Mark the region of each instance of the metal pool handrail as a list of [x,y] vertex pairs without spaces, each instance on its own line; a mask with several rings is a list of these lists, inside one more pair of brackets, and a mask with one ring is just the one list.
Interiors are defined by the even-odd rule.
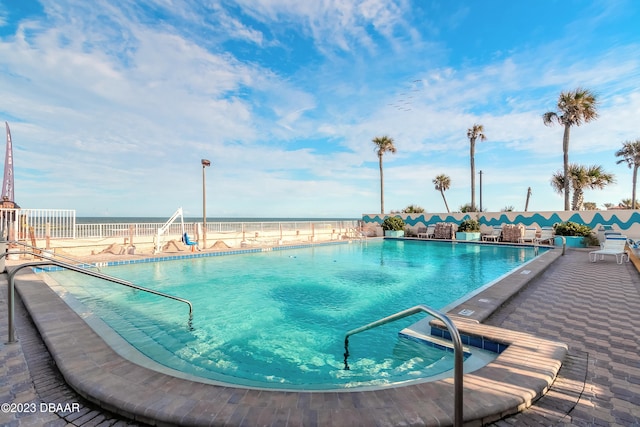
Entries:
[[[24,268],[45,266],[46,265],[54,265],[115,283],[130,287],[134,289],[146,292],[185,303],[189,306],[189,319],[188,324],[190,329],[192,327],[193,309],[191,302],[185,299],[136,285],[132,283],[112,276],[78,267],[58,260],[45,260],[47,261],[28,262],[20,265],[8,272],[9,281],[8,296],[8,343],[12,343],[16,342],[15,335],[14,321],[15,313],[14,306],[15,276],[18,271]],[[13,252],[11,254],[28,254],[38,256],[40,255],[27,251]],[[6,257],[7,252],[0,254],[0,258]]]
[[100,268],[95,264],[85,262],[66,255],[59,254],[47,249],[41,249],[37,247],[18,241],[10,241],[6,243],[9,244],[19,245],[22,246],[33,251],[40,251],[41,253],[36,255],[40,258],[52,258],[50,257],[61,258],[73,262],[83,267],[85,266],[95,268],[100,272]]
[[403,318],[421,312],[425,312],[443,322],[451,335],[454,351],[454,427],[460,427],[463,423],[463,352],[462,343],[459,332],[451,320],[444,314],[425,305],[418,305],[413,307],[399,312],[379,320],[349,331],[345,336],[345,349],[344,358],[345,370],[349,370],[347,359],[349,355],[348,347],[349,337],[356,334]]

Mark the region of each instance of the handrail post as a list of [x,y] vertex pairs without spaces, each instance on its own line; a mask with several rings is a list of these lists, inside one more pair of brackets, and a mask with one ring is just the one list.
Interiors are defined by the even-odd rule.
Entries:
[[420,312],[425,312],[443,322],[450,334],[454,350],[454,419],[453,426],[460,427],[463,425],[463,350],[462,343],[459,332],[449,317],[442,313],[425,305],[418,305],[355,329],[348,332],[345,336],[345,351],[344,358],[345,370],[349,370],[347,359],[349,355],[348,348],[349,336],[365,331]]
[[[14,302],[14,285],[13,278],[12,274],[8,272],[8,276],[7,301],[8,328],[8,339],[7,344],[9,344],[17,342],[15,335],[15,330],[14,321],[15,317],[14,310],[15,305]],[[6,252],[0,254],[0,258],[4,261],[6,258],[8,252],[4,251]]]

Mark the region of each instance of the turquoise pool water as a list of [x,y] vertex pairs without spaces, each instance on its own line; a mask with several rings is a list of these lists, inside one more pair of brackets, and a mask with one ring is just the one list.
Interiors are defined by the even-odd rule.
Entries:
[[76,273],[66,271],[49,274],[69,293],[84,305],[86,312],[96,314],[145,355],[170,368],[209,379],[250,386],[292,389],[332,389],[389,385],[418,380],[452,369],[452,353],[398,337],[399,330],[425,317],[419,315],[352,336],[350,340],[349,370],[344,370],[344,336],[347,331],[418,304],[440,309],[527,262],[535,256],[533,248],[418,241],[385,240],[373,242],[320,246],[310,248],[140,264],[103,268],[103,272],[146,287],[191,300],[194,307],[192,329],[187,326],[188,310],[184,304]]

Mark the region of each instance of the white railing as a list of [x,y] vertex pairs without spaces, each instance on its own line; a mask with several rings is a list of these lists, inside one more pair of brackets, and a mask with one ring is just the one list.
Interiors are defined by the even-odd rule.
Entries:
[[[97,224],[76,224],[76,238],[83,239],[121,237],[127,237],[131,234],[136,237],[145,236],[155,236],[164,223],[99,223]],[[181,234],[181,224],[172,224],[168,230],[168,234]]]
[[[112,223],[76,224],[76,210],[36,209],[0,209],[0,230],[3,236],[10,240],[49,239],[97,239],[137,237],[146,237],[151,238],[157,234],[159,228],[163,227],[165,223]],[[206,222],[207,235],[233,235],[239,238],[246,236],[248,238],[266,235],[301,236],[328,235],[341,233],[346,234],[349,229],[354,229],[359,226],[360,220],[345,220],[341,221],[291,221],[269,222]],[[169,225],[166,235],[182,236],[182,226],[179,222]],[[193,236],[196,222],[185,223],[185,231]]]
[[0,209],[0,227],[3,236],[11,240],[42,239],[47,236],[51,238],[75,238],[76,216],[75,210],[46,209]]

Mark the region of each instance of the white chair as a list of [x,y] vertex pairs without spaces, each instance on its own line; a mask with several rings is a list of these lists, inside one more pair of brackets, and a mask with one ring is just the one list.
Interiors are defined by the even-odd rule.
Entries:
[[604,243],[607,238],[612,237],[618,237],[622,236],[622,233],[617,231],[605,231],[604,234],[604,240],[600,241],[600,245],[601,249],[604,247]]
[[425,232],[422,232],[417,234],[418,238],[433,238],[435,233],[435,226],[433,225],[428,225]]
[[535,243],[539,244],[545,242],[546,242],[551,245],[554,243],[554,231],[552,227],[543,227],[541,228],[540,237],[535,237]]
[[596,262],[598,259],[603,260],[605,255],[614,255],[618,264],[622,264],[626,256],[626,261],[629,262],[629,255],[626,251],[627,237],[622,235],[610,235],[604,241],[600,250],[593,251],[589,253],[590,262]]
[[524,232],[524,235],[519,238],[518,241],[519,243],[523,243],[528,241],[534,243],[537,235],[537,229],[535,228],[526,228]]
[[483,241],[487,241],[492,240],[492,241],[497,242],[501,237],[502,231],[502,227],[493,227],[490,233],[487,233],[482,235],[482,239]]

